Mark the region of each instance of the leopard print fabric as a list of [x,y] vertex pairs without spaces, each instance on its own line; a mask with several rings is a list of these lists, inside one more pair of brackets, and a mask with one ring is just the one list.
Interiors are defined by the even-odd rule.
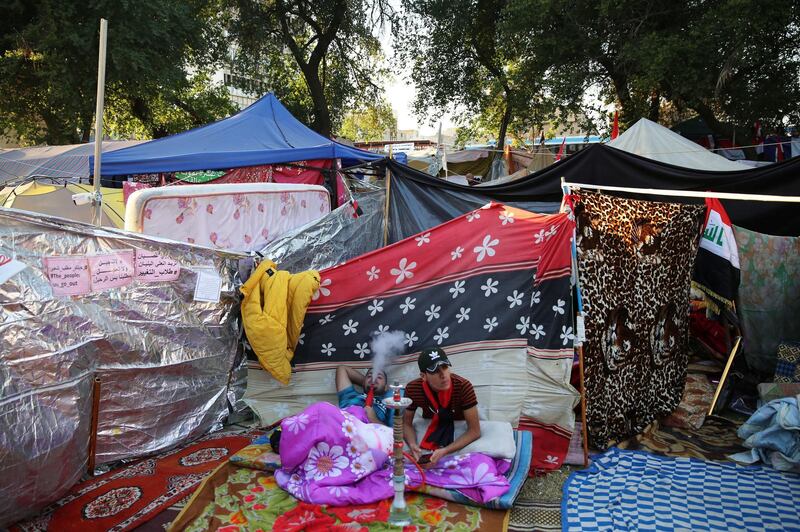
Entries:
[[582,191],[574,195],[574,211],[577,221],[578,271],[584,306],[586,337],[584,356],[588,432],[590,442],[596,449],[606,449],[609,442],[638,434],[657,417],[671,413],[681,400],[688,359],[688,327],[689,295],[693,267],[705,207],[624,199],[598,193]]

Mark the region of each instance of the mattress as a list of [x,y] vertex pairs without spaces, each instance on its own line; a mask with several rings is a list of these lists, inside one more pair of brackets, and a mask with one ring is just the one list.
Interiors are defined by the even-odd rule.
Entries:
[[330,194],[323,186],[313,185],[263,183],[242,184],[212,184],[159,187],[135,191],[129,196],[125,217],[126,230],[214,248],[245,252],[261,249],[268,243],[291,230],[316,220],[330,212]]

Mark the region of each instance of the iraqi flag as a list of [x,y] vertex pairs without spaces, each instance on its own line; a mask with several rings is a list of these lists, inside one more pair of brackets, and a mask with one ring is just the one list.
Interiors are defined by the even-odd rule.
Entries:
[[724,208],[719,200],[715,198],[706,198],[706,218],[695,264],[693,279],[693,284],[715,301],[729,308],[733,308],[733,302],[737,294],[740,281],[740,267],[738,251],[731,222]]
[[491,204],[412,237],[321,272],[321,285],[306,313],[302,335],[294,357],[291,384],[287,387],[261,379],[247,398],[264,422],[297,411],[309,403],[321,400],[336,402],[334,369],[342,364],[364,369],[372,366],[376,334],[395,331],[402,347],[387,369],[389,380],[406,384],[419,376],[417,357],[424,347],[442,347],[453,364],[452,371],[472,382],[478,399],[481,419],[506,421],[533,432],[533,468],[558,469],[565,457],[574,424],[573,409],[580,395],[569,385],[574,343],[570,278],[570,245],[574,224],[566,214],[542,215],[497,204]]

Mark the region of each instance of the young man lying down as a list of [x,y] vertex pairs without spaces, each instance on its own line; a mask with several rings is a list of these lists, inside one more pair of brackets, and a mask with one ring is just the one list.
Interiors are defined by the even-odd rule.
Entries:
[[[300,413],[282,421],[279,451],[282,467],[274,473],[278,485],[299,499],[307,502],[337,506],[371,503],[393,497],[391,456],[393,443],[393,429],[378,423],[370,423],[363,407],[355,406],[341,409],[322,401],[311,405]],[[494,458],[479,451],[452,455],[442,452],[440,457],[424,469],[424,480],[427,485],[457,490],[478,504],[484,504],[509,490],[509,481],[504,475],[512,463],[509,458]],[[406,459],[405,472],[408,489],[420,488],[423,481],[423,472],[411,461]],[[468,440],[459,438],[453,440],[466,445],[477,437],[467,428]],[[447,452],[458,451],[451,446]]]

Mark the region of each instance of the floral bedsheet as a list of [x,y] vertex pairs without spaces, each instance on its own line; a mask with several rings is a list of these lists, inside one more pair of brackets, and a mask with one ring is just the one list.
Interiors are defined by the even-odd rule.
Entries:
[[[357,407],[341,410],[328,403],[314,403],[297,415],[287,418],[281,423],[282,431],[280,453],[282,467],[274,473],[279,486],[297,498],[310,503],[337,506],[371,503],[392,497],[393,489],[391,484],[392,470],[390,457],[392,448],[392,429],[378,424],[367,423],[363,410]],[[511,485],[504,475],[511,465],[511,460],[495,459],[480,453],[469,453],[461,455],[451,455],[425,470],[424,482],[429,485],[457,490],[470,500],[483,504],[506,493]],[[416,466],[407,462],[405,467],[406,485],[411,488],[419,487],[424,481]]]

